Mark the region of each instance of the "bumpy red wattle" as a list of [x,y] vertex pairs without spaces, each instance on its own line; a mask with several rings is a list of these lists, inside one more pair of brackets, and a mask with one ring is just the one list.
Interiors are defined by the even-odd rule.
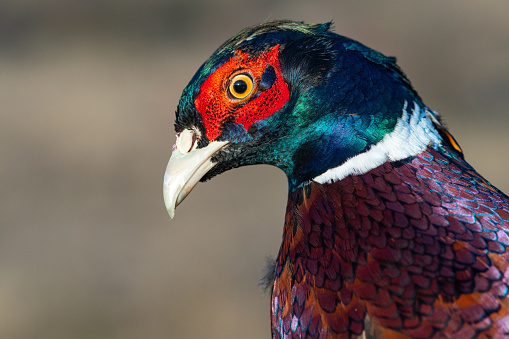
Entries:
[[[231,59],[221,66],[205,80],[195,101],[196,108],[200,114],[206,131],[206,135],[209,140],[214,140],[221,134],[223,122],[230,121],[243,125],[246,130],[255,122],[266,118],[282,108],[289,101],[289,89],[282,77],[278,56],[279,50],[279,44],[270,50],[251,58],[247,53],[237,51]],[[272,86],[256,95],[252,95],[248,101],[235,101],[228,96],[227,89],[228,79],[239,73],[248,72],[254,77],[255,86],[253,93],[259,92],[258,86],[264,72],[270,65],[275,69],[276,79]]]

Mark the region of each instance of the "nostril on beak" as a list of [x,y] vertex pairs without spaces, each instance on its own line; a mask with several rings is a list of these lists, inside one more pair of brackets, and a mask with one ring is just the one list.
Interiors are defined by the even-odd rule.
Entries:
[[177,134],[176,138],[175,149],[179,151],[182,154],[186,154],[196,148],[198,138],[196,134],[193,130],[191,130],[187,129]]

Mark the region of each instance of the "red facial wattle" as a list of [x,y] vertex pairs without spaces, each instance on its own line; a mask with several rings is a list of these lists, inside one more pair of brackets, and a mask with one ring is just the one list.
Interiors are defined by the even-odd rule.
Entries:
[[[196,108],[200,114],[206,131],[206,135],[209,140],[215,140],[221,133],[224,122],[231,121],[243,125],[246,130],[255,122],[266,118],[281,109],[289,101],[289,89],[282,76],[278,57],[279,44],[270,49],[251,58],[246,52],[236,51],[231,59],[220,67],[205,80],[195,101]],[[229,94],[228,89],[232,79],[240,74],[246,74],[253,79],[253,87],[246,97],[241,99],[234,98]],[[276,77],[270,88],[264,89],[260,88],[260,82],[264,73],[268,67],[273,67]]]

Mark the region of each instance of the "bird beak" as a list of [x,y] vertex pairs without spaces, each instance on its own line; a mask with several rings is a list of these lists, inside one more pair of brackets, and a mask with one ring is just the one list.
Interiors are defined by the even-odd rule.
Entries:
[[218,151],[226,146],[230,142],[226,141],[222,142],[214,141],[210,142],[206,147],[197,149],[197,137],[195,132],[191,130],[185,130],[177,135],[177,139],[173,147],[172,153],[165,172],[163,187],[163,193],[165,205],[170,217],[174,218],[175,209],[187,196],[205,174],[217,164],[211,161],[211,157]]

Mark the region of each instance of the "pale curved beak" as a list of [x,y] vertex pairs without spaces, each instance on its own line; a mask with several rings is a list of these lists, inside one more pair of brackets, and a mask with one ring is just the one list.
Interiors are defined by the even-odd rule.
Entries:
[[164,175],[163,192],[165,205],[170,217],[174,218],[175,209],[186,197],[207,172],[217,164],[211,161],[211,157],[218,151],[226,146],[229,142],[227,141],[223,142],[213,141],[203,148],[197,149],[197,138],[195,132],[191,130],[185,130],[178,134],[173,150]]

